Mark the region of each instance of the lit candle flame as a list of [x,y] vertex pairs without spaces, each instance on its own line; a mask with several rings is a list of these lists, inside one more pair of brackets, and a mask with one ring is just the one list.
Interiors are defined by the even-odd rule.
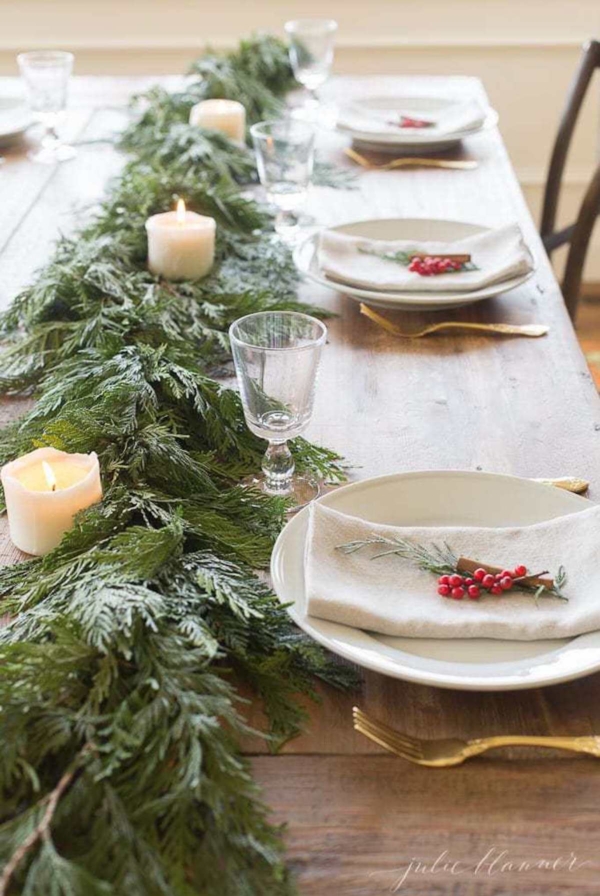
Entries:
[[185,224],[186,214],[186,208],[184,200],[180,198],[177,203],[176,216],[177,224],[181,225]]
[[56,477],[52,468],[46,461],[42,461],[42,467],[47,484],[50,490],[55,491],[57,486],[57,482]]

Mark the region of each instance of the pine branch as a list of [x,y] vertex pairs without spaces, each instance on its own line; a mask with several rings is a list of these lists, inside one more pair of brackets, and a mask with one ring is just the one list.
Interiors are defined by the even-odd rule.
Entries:
[[92,749],[91,744],[86,744],[80,751],[75,760],[65,771],[52,791],[46,795],[38,806],[38,812],[44,807],[40,820],[28,837],[22,842],[9,859],[0,875],[0,896],[5,896],[12,878],[19,866],[40,840],[50,841],[50,827],[60,799],[72,784],[79,772],[86,755]]
[[[197,78],[175,96],[156,88],[139,101],[139,114],[121,143],[132,156],[96,213],[78,235],[60,242],[50,263],[0,317],[5,349],[0,358],[0,392],[36,396],[34,408],[0,433],[1,462],[43,445],[100,455],[104,501],[80,514],[60,545],[47,556],[0,570],[0,611],[12,617],[0,631],[0,730],[0,859],[5,865],[4,891],[77,896],[214,896],[287,896],[294,890],[284,865],[280,833],[271,825],[237,744],[248,732],[241,703],[229,681],[232,669],[261,697],[268,719],[267,741],[273,748],[298,732],[307,720],[297,695],[315,696],[315,678],[340,688],[356,684],[353,674],[296,631],[286,610],[254,570],[267,566],[274,539],[285,519],[285,502],[236,484],[259,465],[265,445],[247,430],[238,394],[214,378],[215,371],[231,373],[227,329],[232,320],[251,311],[285,308],[325,313],[297,302],[297,275],[289,249],[272,241],[272,216],[236,189],[255,177],[251,154],[220,135],[187,126],[190,105],[208,96],[230,96],[246,104],[250,121],[276,114],[292,81],[286,47],[273,37],[246,40],[234,54],[206,54],[196,66]],[[216,266],[205,280],[170,284],[146,271],[145,218],[172,206],[179,195],[191,208],[219,220]],[[345,476],[338,454],[298,438],[292,446],[298,467],[337,482]]]

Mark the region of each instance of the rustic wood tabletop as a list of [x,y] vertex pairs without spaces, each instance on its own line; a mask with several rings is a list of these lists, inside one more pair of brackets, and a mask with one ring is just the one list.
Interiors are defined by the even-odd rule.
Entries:
[[[497,734],[600,734],[600,675],[545,689],[493,694],[434,689],[365,672],[362,691],[344,695],[323,689],[321,705],[311,708],[308,731],[272,757],[260,741],[247,743],[257,777],[278,821],[286,823],[289,854],[303,896],[366,896],[394,892],[480,896],[597,893],[600,838],[600,767],[595,760],[542,752],[496,752],[452,770],[418,768],[388,755],[351,729],[354,702],[389,724],[418,736],[481,736]],[[301,295],[338,313],[330,323],[313,420],[307,436],[343,453],[355,479],[397,471],[441,469],[485,470],[534,477],[576,476],[590,480],[593,501],[600,493],[600,401],[497,128],[467,140],[461,150],[445,157],[476,159],[477,170],[454,171],[417,168],[386,172],[362,171],[342,155],[347,139],[326,131],[319,137],[320,155],[359,174],[354,189],[313,188],[308,211],[323,225],[377,217],[436,217],[495,226],[518,221],[537,260],[536,274],[526,285],[506,295],[445,314],[384,313],[404,329],[417,329],[442,319],[549,325],[549,335],[539,339],[494,338],[463,332],[412,341],[397,340],[360,315],[358,305],[342,295],[306,283]],[[55,239],[82,222],[122,163],[109,138],[125,123],[127,96],[147,85],[149,79],[76,78],[67,130],[80,149],[76,159],[59,167],[34,166],[21,146],[6,150],[0,172],[0,307],[4,307],[49,256]],[[472,78],[373,78],[336,78],[328,89],[329,99],[400,89],[482,97],[482,86]],[[0,409],[3,423],[21,412],[25,402],[4,400]],[[17,554],[2,529],[0,560],[12,563]],[[249,707],[250,720],[259,724],[258,714]]]

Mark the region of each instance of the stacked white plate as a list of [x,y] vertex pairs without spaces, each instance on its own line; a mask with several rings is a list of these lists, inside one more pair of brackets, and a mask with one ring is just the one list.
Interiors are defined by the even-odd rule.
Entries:
[[[489,107],[483,107],[477,102],[427,96],[372,96],[353,101],[341,107],[337,124],[338,129],[350,135],[353,141],[365,149],[400,154],[422,154],[449,149],[466,138],[496,125],[498,120],[497,112]],[[419,128],[398,126],[402,116],[431,122],[431,126]]]
[[[505,690],[535,687],[578,678],[600,669],[600,631],[566,639],[523,641],[482,639],[428,639],[386,636],[326,621],[306,614],[304,559],[309,514],[306,508],[293,517],[279,536],[272,555],[271,572],[276,593],[295,622],[309,635],[327,648],[357,664],[385,675],[429,685],[468,690]],[[319,500],[328,507],[372,522],[389,525],[448,526],[499,526],[528,525],[586,509],[591,502],[567,491],[512,476],[469,472],[440,471],[389,475],[351,484],[336,490]]]
[[28,108],[21,98],[12,96],[0,96],[0,145],[4,145],[9,144],[22,136],[32,122],[32,118]]
[[[317,232],[298,245],[294,253],[294,260],[299,271],[312,281],[336,291],[341,292],[358,302],[367,302],[375,307],[420,311],[442,310],[477,302],[520,286],[533,275],[534,270],[483,288],[462,292],[408,292],[378,291],[355,287],[331,279],[320,269],[318,255],[319,232]],[[373,240],[413,240],[417,242],[456,240],[487,231],[489,228],[469,223],[435,219],[419,219],[400,218],[396,219],[374,219],[346,224],[330,229],[335,232]]]

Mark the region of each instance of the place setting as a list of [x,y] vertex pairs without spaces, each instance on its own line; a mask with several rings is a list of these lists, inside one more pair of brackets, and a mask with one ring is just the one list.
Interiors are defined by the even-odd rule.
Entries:
[[484,106],[476,100],[461,100],[430,95],[418,96],[395,95],[391,96],[367,96],[342,105],[338,113],[337,128],[349,136],[357,149],[385,153],[433,153],[455,148],[464,140],[498,124],[498,115],[495,110]]
[[600,620],[596,601],[598,556],[599,509],[587,499],[567,489],[525,479],[489,473],[432,471],[420,473],[400,473],[351,483],[326,495],[291,519],[275,545],[271,567],[275,590],[297,624],[320,643],[352,662],[386,675],[434,686],[483,691],[538,687],[582,676],[600,668]]
[[344,294],[353,300],[380,308],[422,311],[435,311],[461,307],[518,288],[534,275],[535,262],[518,225],[490,228],[464,222],[420,218],[410,219],[397,218],[359,221],[317,231],[298,245],[294,257],[298,270],[311,281]]

